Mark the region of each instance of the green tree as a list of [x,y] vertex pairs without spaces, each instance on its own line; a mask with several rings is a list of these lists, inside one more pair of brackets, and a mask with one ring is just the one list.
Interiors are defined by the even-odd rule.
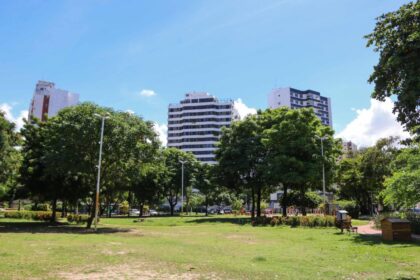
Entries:
[[139,217],[143,217],[143,208],[147,205],[153,205],[159,202],[159,199],[162,192],[160,188],[159,179],[160,173],[162,169],[162,166],[155,162],[144,164],[139,166],[134,175],[134,179],[132,181],[132,190],[137,200],[140,212]]
[[[300,192],[302,197],[310,189],[320,189],[322,184],[321,173],[323,162],[325,166],[327,185],[331,182],[334,166],[340,151],[339,141],[333,138],[333,130],[328,126],[324,126],[315,114],[312,109],[304,109],[294,110],[283,107],[275,110],[266,110],[263,117],[272,125],[263,132],[263,141],[265,149],[268,151],[266,160],[264,164],[265,176],[270,184],[283,187],[283,193],[281,201],[283,215],[287,216],[287,207],[290,203],[288,193],[289,190]],[[319,137],[324,137],[323,143],[324,157],[320,156],[321,146]]]
[[409,129],[419,128],[420,122],[420,113],[419,109],[420,97],[420,1],[414,1],[402,6],[399,10],[378,16],[374,31],[365,37],[368,39],[367,46],[373,46],[375,52],[379,52],[379,61],[369,79],[369,82],[376,84],[374,90],[372,97],[382,101],[387,97],[395,95],[397,99],[394,106],[394,112],[398,114],[398,120]]
[[305,217],[306,213],[306,208],[314,209],[318,207],[322,202],[323,198],[315,192],[310,191],[302,194],[301,192],[296,192],[296,191],[290,193],[289,200],[290,205],[294,205],[300,208],[302,213]]
[[216,170],[214,166],[203,163],[203,164],[198,165],[196,174],[194,182],[194,188],[198,189],[204,197],[203,205],[205,205],[206,217],[208,214],[208,207],[214,200],[218,187],[215,178],[215,174],[214,174]]
[[402,149],[401,153],[396,158],[392,163],[391,166],[393,174],[387,178],[384,183],[385,187],[381,194],[384,198],[384,202],[388,205],[406,209],[413,208],[420,200],[420,148],[418,142],[409,147]]
[[261,167],[264,160],[266,148],[264,149],[261,139],[263,128],[260,122],[261,112],[256,115],[249,116],[245,119],[234,123],[228,128],[224,128],[216,153],[216,157],[219,163],[217,167],[220,179],[222,185],[226,186],[230,190],[242,193],[249,193],[251,198],[251,214],[253,219],[256,208],[258,218],[261,214],[261,209],[260,205],[264,188],[267,186],[263,180],[263,171]]
[[175,207],[179,201],[181,195],[182,175],[182,166],[180,161],[184,161],[184,197],[188,189],[191,189],[193,183],[194,177],[198,163],[193,154],[185,152],[181,150],[174,148],[166,148],[163,152],[163,160],[164,164],[160,171],[161,175],[159,181],[163,189],[163,194],[167,200],[169,204],[170,210],[171,215],[175,215],[174,214]]
[[48,120],[45,125],[44,150],[45,176],[51,177],[54,181],[59,182],[58,188],[62,189],[63,199],[73,198],[82,199],[89,203],[91,215],[86,226],[90,227],[95,213],[95,195],[99,146],[98,142],[100,133],[101,120],[95,115],[110,115],[105,124],[101,176],[101,195],[103,199],[107,195],[112,196],[128,189],[130,184],[130,172],[135,165],[140,165],[153,159],[159,145],[157,140],[157,136],[152,127],[152,123],[147,122],[136,116],[128,113],[118,112],[89,103],[84,103],[79,105],[63,109],[54,117]]
[[205,202],[205,197],[203,194],[195,192],[191,192],[193,193],[190,195],[189,201],[187,206],[190,210],[191,213],[194,209],[197,215],[200,206],[204,204]]
[[7,198],[12,199],[20,189],[18,184],[19,174],[19,169],[21,162],[21,154],[18,148],[20,144],[20,139],[19,134],[15,132],[15,125],[11,122],[10,122],[5,118],[4,113],[0,111],[0,178],[0,199],[5,199]]
[[393,137],[378,140],[374,146],[359,151],[356,157],[342,160],[338,169],[337,182],[340,189],[339,194],[342,199],[351,200],[355,200],[360,208],[362,214],[371,214],[373,199],[380,199],[379,193],[384,189],[384,184],[385,178],[391,175],[391,170],[390,165],[398,152],[395,146],[398,139]]

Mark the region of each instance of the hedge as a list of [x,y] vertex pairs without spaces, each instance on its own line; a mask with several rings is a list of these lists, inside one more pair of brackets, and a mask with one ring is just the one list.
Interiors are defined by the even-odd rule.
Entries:
[[[42,221],[50,221],[52,216],[52,212],[50,211],[16,211],[12,210],[12,211],[9,210],[4,212],[4,217],[6,218],[19,219],[33,220]],[[61,213],[57,212],[56,215],[57,216],[61,215]]]
[[265,226],[269,225],[273,226],[286,225],[293,227],[299,227],[297,226],[306,227],[335,227],[335,217],[328,215],[323,216],[319,215],[311,215],[309,216],[296,216],[280,217],[276,216],[272,217],[258,217],[252,221],[252,226]]
[[[67,220],[69,223],[84,224],[88,221],[89,217],[88,215],[70,214],[67,215]],[[99,223],[99,219],[98,217],[98,221]]]

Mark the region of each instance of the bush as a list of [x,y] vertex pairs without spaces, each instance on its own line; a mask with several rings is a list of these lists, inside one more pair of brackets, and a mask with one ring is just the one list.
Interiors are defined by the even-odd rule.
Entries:
[[[4,217],[6,218],[19,219],[33,220],[42,221],[50,221],[52,216],[52,212],[50,211],[5,211],[4,213]],[[59,215],[58,211],[57,213],[57,217]]]
[[374,217],[374,225],[376,229],[381,229],[381,220],[383,220],[385,218],[390,218],[388,217],[395,218],[400,218],[400,214],[396,212],[381,212],[383,213],[376,214]]
[[406,213],[405,215],[406,219],[408,219],[411,223],[411,225],[412,233],[416,234],[420,234],[420,214],[410,213]]
[[31,207],[32,212],[33,211],[48,211],[50,210],[49,205],[50,204],[45,203],[41,203],[36,205],[34,203]]
[[[67,216],[67,220],[69,223],[84,224],[88,222],[89,216],[87,215],[72,214],[68,214]],[[98,217],[98,221],[99,223],[99,219]]]
[[350,216],[356,219],[359,217],[360,209],[360,208],[356,201],[348,200],[338,200],[340,201],[336,201],[340,209],[343,209],[347,211]]
[[271,218],[267,217],[259,217],[253,220],[252,223],[253,226],[261,226],[272,225],[270,226],[287,225],[293,227],[299,227],[297,226],[306,227],[331,227],[335,226],[335,217],[328,215],[323,216],[319,215],[313,215],[309,216],[297,216],[279,217],[275,216]]

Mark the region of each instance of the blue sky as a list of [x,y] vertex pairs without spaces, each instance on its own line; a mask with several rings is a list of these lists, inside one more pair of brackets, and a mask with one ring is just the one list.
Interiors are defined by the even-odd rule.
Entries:
[[[370,94],[373,87],[366,82],[379,56],[366,47],[364,36],[373,30],[376,17],[386,12],[392,11],[408,1],[322,0],[248,1],[244,0],[214,1],[126,1],[36,1],[26,0],[22,1],[3,1],[0,10],[0,104],[9,104],[14,116],[27,109],[37,80],[42,79],[55,82],[58,87],[80,93],[82,101],[90,101],[121,110],[131,110],[147,119],[162,124],[166,124],[168,103],[178,102],[187,91],[207,91],[221,98],[241,99],[248,106],[254,108],[267,108],[267,94],[275,87],[291,86],[300,89],[312,89],[332,98],[334,128],[339,132],[361,114],[355,109],[372,108]],[[154,91],[154,96],[141,96],[140,92],[145,89]]]

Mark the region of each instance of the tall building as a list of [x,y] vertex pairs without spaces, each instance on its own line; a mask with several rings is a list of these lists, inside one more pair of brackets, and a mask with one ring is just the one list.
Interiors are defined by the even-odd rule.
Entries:
[[320,119],[324,125],[328,125],[332,127],[332,123],[331,102],[330,98],[321,96],[319,92],[311,90],[307,90],[303,91],[288,87],[289,88],[281,88],[275,89],[269,94],[268,98],[268,102],[269,108],[274,109],[282,106],[286,106],[293,109],[306,108],[313,108],[316,114]]
[[58,111],[66,107],[77,105],[79,102],[79,96],[78,94],[56,88],[54,83],[45,81],[39,81],[36,85],[34,94],[30,105],[28,119],[35,117],[42,121],[45,121],[47,116],[52,117],[56,115]]
[[233,120],[239,119],[239,115],[234,108],[234,102],[231,100],[220,100],[208,93],[200,92],[194,92],[185,94],[185,99],[178,104],[170,104],[168,110],[168,147],[174,147],[188,152],[192,152],[198,160],[207,163],[212,164],[216,163],[214,152],[216,148],[215,144],[219,139],[222,127],[228,127]]
[[357,152],[357,145],[355,144],[351,141],[342,141],[342,150],[343,158],[350,158],[354,157]]

